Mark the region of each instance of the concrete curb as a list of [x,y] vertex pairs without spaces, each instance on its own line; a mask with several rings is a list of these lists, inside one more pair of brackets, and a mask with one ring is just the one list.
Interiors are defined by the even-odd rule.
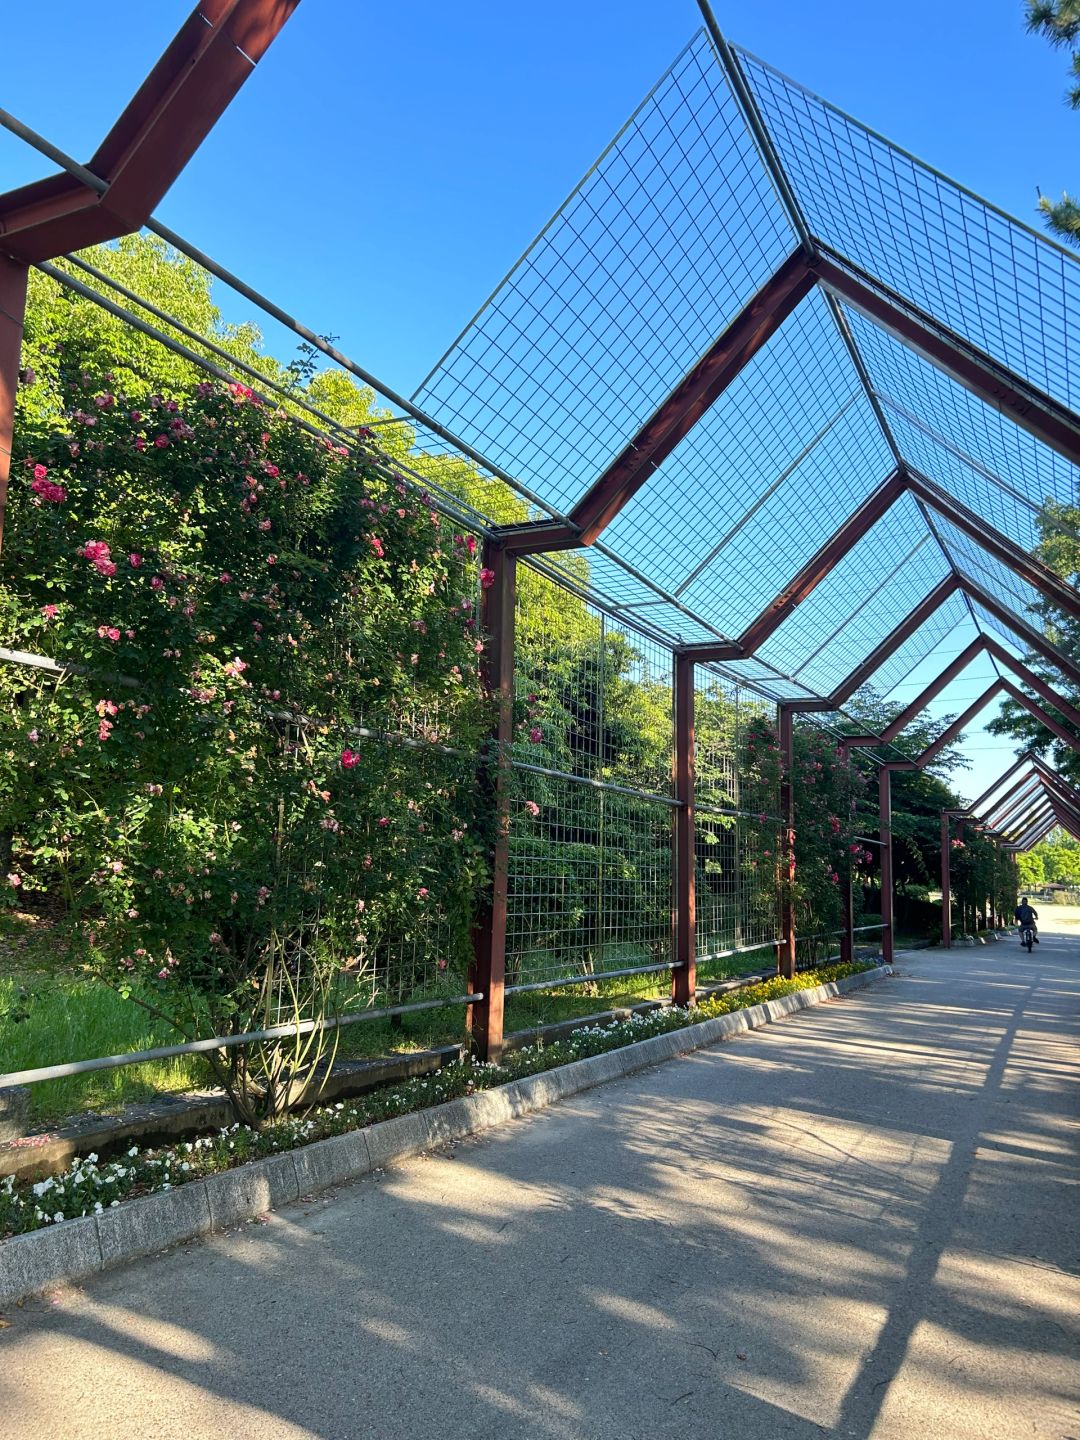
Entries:
[[81,1281],[108,1268],[244,1222],[306,1195],[362,1176],[391,1163],[499,1125],[573,1095],[769,1023],[882,978],[891,971],[882,967],[801,991],[471,1095],[312,1144],[123,1204],[96,1217],[80,1218],[11,1238],[0,1245],[0,1306],[8,1305],[53,1286]]

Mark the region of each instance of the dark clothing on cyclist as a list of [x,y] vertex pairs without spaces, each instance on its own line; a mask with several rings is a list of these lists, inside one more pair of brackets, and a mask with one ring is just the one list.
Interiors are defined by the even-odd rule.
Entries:
[[1038,939],[1036,921],[1039,913],[1029,904],[1025,902],[1017,906],[1014,913],[1017,923],[1022,927],[1030,927],[1033,933],[1033,937],[1038,944]]

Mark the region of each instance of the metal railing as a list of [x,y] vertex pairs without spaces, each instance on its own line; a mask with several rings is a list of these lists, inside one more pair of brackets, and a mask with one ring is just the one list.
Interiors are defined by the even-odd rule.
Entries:
[[283,1040],[319,1031],[338,1029],[353,1024],[435,1009],[477,1003],[484,999],[483,992],[418,1002],[319,1020],[307,1020],[224,1037],[218,1036],[147,1050],[35,1068],[0,1075],[0,1090],[9,1087],[65,1078],[81,1074],[220,1050],[263,1041]]

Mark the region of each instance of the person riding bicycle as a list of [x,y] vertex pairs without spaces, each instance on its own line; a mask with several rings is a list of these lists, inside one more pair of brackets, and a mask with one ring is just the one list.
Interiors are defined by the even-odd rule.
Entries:
[[1035,943],[1039,943],[1036,921],[1038,917],[1038,913],[1030,904],[1027,896],[1023,896],[1014,913],[1015,918],[1020,928],[1030,927]]

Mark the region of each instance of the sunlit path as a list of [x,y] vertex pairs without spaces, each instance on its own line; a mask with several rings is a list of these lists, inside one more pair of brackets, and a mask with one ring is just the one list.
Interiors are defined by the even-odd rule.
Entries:
[[271,1216],[268,1221],[105,1276],[85,1290],[19,1309],[0,1336],[0,1434],[6,1440],[203,1437],[551,1437],[555,1440],[627,1440],[631,1437],[946,1437],[961,1440],[1077,1435],[1076,1155],[1070,1144],[1072,1033],[1080,1002],[1078,927],[1046,909],[1042,945],[1029,959],[1016,943],[903,957],[897,978],[728,1044],[603,1088],[484,1137]]

